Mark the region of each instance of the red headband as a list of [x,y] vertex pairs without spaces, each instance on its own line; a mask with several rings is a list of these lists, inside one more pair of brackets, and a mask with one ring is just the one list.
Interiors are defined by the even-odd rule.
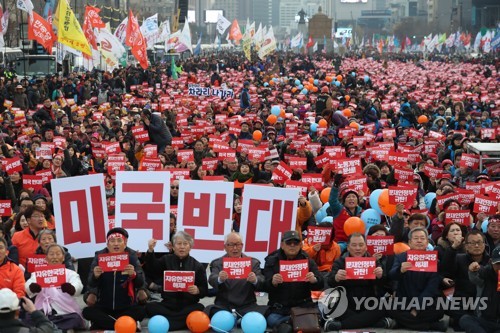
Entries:
[[110,234],[107,238],[107,242],[108,240],[109,242],[110,238],[121,238],[125,239],[125,236],[122,234],[117,232],[115,233]]

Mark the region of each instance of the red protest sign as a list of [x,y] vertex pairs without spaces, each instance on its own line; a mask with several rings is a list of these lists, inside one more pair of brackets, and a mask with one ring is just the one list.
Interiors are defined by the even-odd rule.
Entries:
[[481,191],[482,185],[477,183],[471,182],[466,182],[466,190],[470,190],[474,192],[475,195],[477,195],[481,194]]
[[440,179],[443,173],[443,171],[441,168],[430,166],[432,165],[426,164],[425,163],[424,170],[424,174],[430,178]]
[[98,264],[104,272],[124,271],[125,267],[129,264],[129,257],[128,253],[104,253],[98,255]]
[[252,270],[251,263],[251,258],[246,257],[240,258],[235,258],[223,257],[223,269],[228,275],[228,279],[246,279]]
[[179,163],[185,161],[193,161],[194,159],[194,151],[189,149],[185,150],[178,150],[177,155],[177,159]]
[[320,244],[325,245],[326,245],[330,244],[332,233],[332,228],[330,227],[323,227],[309,226],[307,229],[307,240],[310,245]]
[[412,267],[408,269],[409,271],[424,272],[437,272],[437,251],[426,251],[409,250],[407,253],[407,262],[411,263]]
[[361,191],[366,194],[368,191],[367,179],[365,175],[361,174],[359,175],[355,174],[357,175],[352,175],[348,177],[345,181],[346,185],[347,183],[347,188],[352,189],[359,193]]
[[466,226],[470,226],[470,212],[467,210],[450,210],[445,212],[445,225],[449,224],[450,223],[457,223],[462,224]]
[[442,196],[437,196],[436,198],[438,206],[442,211],[443,207],[444,203],[448,200],[453,199],[458,201],[460,199],[460,195],[457,193],[452,193]]
[[161,162],[159,158],[144,158],[140,163],[140,169],[138,170],[145,171],[156,171],[161,170]]
[[413,170],[405,169],[395,166],[394,169],[394,176],[396,180],[404,182],[407,181],[413,180],[413,175],[415,174]]
[[194,285],[195,271],[164,271],[164,291],[169,292],[187,292],[189,287]]
[[283,282],[294,282],[301,281],[299,282],[305,281],[305,277],[309,270],[308,263],[308,259],[304,259],[302,260],[280,260],[279,266],[280,270],[279,271],[283,278]]
[[23,188],[27,189],[32,188],[36,191],[42,189],[43,185],[43,177],[39,175],[23,175]]
[[376,278],[374,271],[376,267],[376,259],[371,257],[345,257],[345,269],[347,274],[346,278],[349,280],[353,280],[362,279],[372,280]]
[[367,251],[371,254],[381,253],[383,255],[394,255],[394,250],[393,246],[394,242],[394,236],[367,236],[366,240],[367,244]]
[[188,169],[174,168],[170,168],[169,171],[171,175],[172,180],[179,180],[186,179],[190,179],[190,172]]
[[277,166],[273,172],[273,174],[275,174],[280,177],[286,180],[290,179],[292,175],[292,171],[289,167],[284,161],[280,161],[280,164]]
[[53,177],[52,172],[49,168],[49,170],[44,170],[36,171],[35,174],[41,176],[42,176],[43,185],[44,184],[48,184]]
[[12,214],[11,200],[0,200],[0,216],[11,216]]
[[473,191],[471,190],[464,189],[460,188],[458,188],[454,191],[458,194],[459,194],[459,198],[458,200],[460,204],[460,205],[464,206],[468,205],[474,201],[475,195]]
[[313,159],[316,165],[318,168],[322,168],[326,165],[329,164],[331,158],[329,154],[325,152],[325,153]]
[[291,169],[298,169],[307,170],[307,158],[295,157],[291,157],[289,160],[289,165]]
[[21,172],[22,170],[22,165],[21,161],[19,157],[15,157],[11,158],[6,158],[5,161],[5,171],[10,175],[14,173],[15,172]]
[[48,265],[45,254],[35,254],[27,258],[26,266],[28,272],[34,272],[36,268],[40,266],[44,266]]
[[389,202],[392,204],[398,204],[400,203],[404,205],[406,209],[410,209],[412,207],[417,194],[418,188],[415,186],[389,186]]
[[333,161],[332,160],[332,164],[337,172],[345,175],[360,174],[362,173],[362,169],[361,160],[359,159],[341,159]]
[[65,267],[62,263],[61,265],[48,265],[35,267],[34,273],[35,275],[37,285],[38,283],[42,288],[47,287],[57,287],[61,285],[66,282],[66,276]]
[[409,154],[408,153],[404,153],[391,151],[388,156],[388,160],[389,164],[396,166],[404,167],[408,165],[409,158]]
[[158,156],[157,146],[155,145],[146,145],[143,150],[144,154],[144,157],[149,158],[157,158]]
[[307,196],[308,189],[307,184],[304,183],[300,181],[287,180],[285,183],[285,187],[288,188],[296,188],[300,190],[300,195],[301,195],[305,197]]
[[148,131],[143,131],[136,133],[134,137],[138,142],[143,143],[149,141],[149,136]]
[[479,156],[474,154],[462,154],[462,156],[460,162],[460,167],[469,167],[473,169],[477,169],[479,166]]
[[482,212],[488,214],[486,215],[491,215],[495,214],[498,206],[498,201],[492,198],[486,196],[480,195],[476,195],[475,198],[473,210],[474,213],[480,213]]
[[319,192],[323,187],[323,180],[322,175],[318,173],[313,173],[315,174],[303,174],[301,179],[301,183],[302,182],[306,183],[309,186],[314,186]]
[[37,147],[35,151],[35,155],[36,159],[42,158],[43,159],[47,159],[51,160],[53,151],[52,150],[50,147]]
[[495,139],[496,134],[496,130],[493,128],[482,128],[480,132],[481,136],[481,139]]

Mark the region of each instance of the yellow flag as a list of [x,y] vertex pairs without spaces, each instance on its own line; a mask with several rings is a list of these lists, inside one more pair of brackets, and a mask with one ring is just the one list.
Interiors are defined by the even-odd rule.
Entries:
[[60,0],[58,8],[58,41],[74,49],[91,56],[92,52],[88,41],[85,36],[79,23],[70,7],[68,5],[67,0]]

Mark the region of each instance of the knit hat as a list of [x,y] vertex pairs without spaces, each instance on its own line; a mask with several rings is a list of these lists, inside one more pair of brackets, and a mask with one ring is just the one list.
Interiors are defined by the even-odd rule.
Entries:
[[341,198],[341,202],[344,203],[347,196],[352,193],[356,195],[359,204],[359,194],[354,189],[350,188],[346,188],[346,189],[342,191],[340,196]]

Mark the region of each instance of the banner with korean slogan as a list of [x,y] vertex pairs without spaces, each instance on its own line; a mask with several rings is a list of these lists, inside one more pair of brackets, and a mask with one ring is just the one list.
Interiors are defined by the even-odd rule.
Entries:
[[424,272],[437,272],[437,251],[426,251],[409,250],[407,253],[407,262],[411,263],[412,267],[408,269],[409,271]]
[[[146,250],[147,246],[147,241],[152,238],[156,239],[161,246],[170,241],[170,231],[169,227],[170,215],[170,173],[161,171],[126,172],[118,171],[116,174],[116,195],[115,218],[115,226],[124,228],[135,237],[129,237],[128,244],[130,248],[141,250]],[[157,248],[160,253],[166,249]]]
[[252,268],[251,258],[247,257],[235,258],[223,257],[223,269],[228,275],[228,279],[246,279],[251,272]]
[[195,276],[195,271],[164,271],[164,281],[163,290],[166,292],[187,292],[190,286],[194,286]]
[[282,235],[287,231],[291,230],[295,230],[299,190],[295,188],[279,188],[257,185],[244,185],[244,191],[240,227],[240,232],[244,239],[244,253],[249,256],[256,258],[262,263],[267,255],[280,247]]
[[66,282],[66,277],[65,266],[61,264],[62,265],[52,265],[40,266],[36,267],[34,272],[36,279],[36,283],[40,285],[42,288],[47,287],[57,287],[61,285]]
[[376,268],[376,259],[372,257],[345,257],[345,263],[346,277],[348,280],[365,279],[372,280],[376,278],[374,272]]
[[367,244],[367,251],[373,255],[379,253],[383,255],[394,255],[394,236],[367,236],[366,242]]
[[98,255],[98,264],[104,272],[112,272],[116,271],[120,272],[124,271],[127,265],[129,265],[129,257],[128,253],[103,253]]
[[56,228],[56,232],[59,244],[65,246],[71,254],[78,258],[94,257],[96,249],[102,248],[106,246],[106,234],[108,230],[108,223],[103,174],[90,175],[74,177],[55,179],[51,181]]
[[280,260],[279,264],[279,268],[280,268],[279,272],[282,276],[284,282],[302,282],[306,280],[306,275],[309,271],[308,263],[308,259],[303,259],[299,260]]

